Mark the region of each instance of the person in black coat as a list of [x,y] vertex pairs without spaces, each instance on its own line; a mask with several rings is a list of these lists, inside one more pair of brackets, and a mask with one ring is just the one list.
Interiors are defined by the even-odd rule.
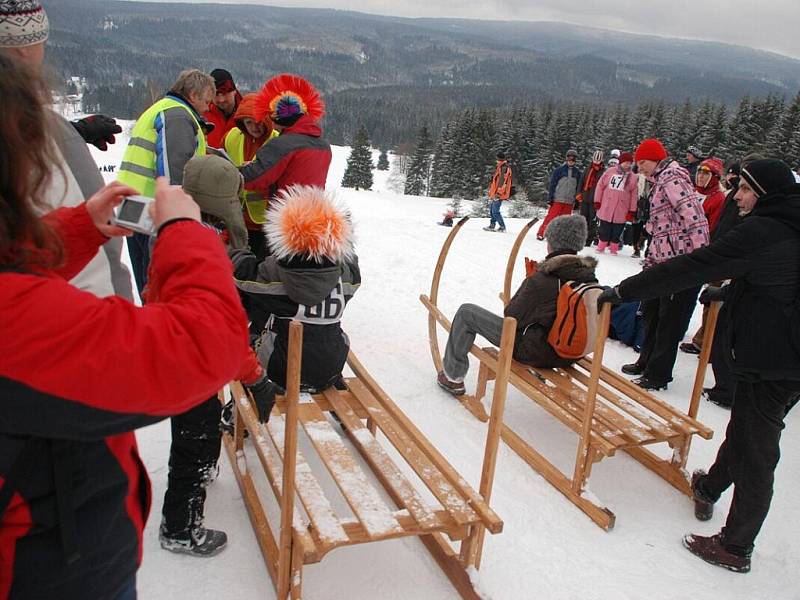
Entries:
[[767,515],[773,490],[774,473],[779,457],[779,442],[785,415],[800,392],[800,341],[797,330],[788,325],[800,320],[800,184],[796,184],[789,166],[779,160],[765,159],[746,164],[742,169],[736,200],[741,214],[745,215],[741,223],[708,246],[658,265],[603,292],[597,303],[640,300],[672,293],[706,282],[731,279],[730,285],[704,291],[705,300],[725,300],[728,332],[730,336],[729,356],[735,381],[734,401],[726,437],[709,472],[696,471],[692,478],[696,516],[702,520],[710,519],[714,504],[728,487],[734,485],[733,499],[724,529],[714,536],[686,535],[683,543],[690,551],[709,562],[739,572],[749,572],[754,541]]

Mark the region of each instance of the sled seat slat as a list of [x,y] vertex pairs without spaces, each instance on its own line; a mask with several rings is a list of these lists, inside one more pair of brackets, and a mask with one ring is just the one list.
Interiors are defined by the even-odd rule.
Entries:
[[364,528],[373,539],[380,539],[400,533],[404,530],[392,515],[393,510],[387,507],[380,495],[367,478],[338,433],[327,419],[316,403],[300,404],[298,415],[303,428],[342,493],[348,504]]
[[341,420],[352,443],[357,446],[391,496],[398,500],[398,504],[406,509],[416,522],[418,527],[433,528],[440,524],[437,516],[422,498],[395,464],[367,427],[364,426],[350,404],[344,400],[342,392],[333,388],[324,391],[323,395]]

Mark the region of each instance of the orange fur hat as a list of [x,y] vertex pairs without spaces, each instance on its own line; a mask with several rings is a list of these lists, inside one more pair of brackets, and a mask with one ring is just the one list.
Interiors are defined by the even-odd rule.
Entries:
[[326,259],[336,263],[354,256],[352,219],[349,210],[335,199],[333,194],[315,186],[305,186],[295,185],[281,192],[276,200],[271,203],[264,228],[271,251],[278,260],[289,260],[298,256],[321,264]]

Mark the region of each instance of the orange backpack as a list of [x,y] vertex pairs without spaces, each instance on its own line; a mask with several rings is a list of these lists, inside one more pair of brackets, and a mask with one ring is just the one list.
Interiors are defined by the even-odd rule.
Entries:
[[560,286],[557,302],[556,318],[547,338],[549,343],[561,358],[576,360],[590,354],[593,350],[598,331],[597,298],[604,288],[596,283],[580,283],[573,281],[569,281]]

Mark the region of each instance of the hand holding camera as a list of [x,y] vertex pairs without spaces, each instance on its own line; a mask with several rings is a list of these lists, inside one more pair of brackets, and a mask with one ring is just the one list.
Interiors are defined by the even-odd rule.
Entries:
[[[134,195],[127,195],[124,199],[117,214],[112,220],[114,224],[125,229],[149,235],[155,235],[165,223],[178,220],[194,220],[199,222],[201,218],[200,209],[193,199],[178,186],[170,185],[165,177],[159,177],[156,181],[155,199]],[[126,187],[127,190],[134,191]]]

